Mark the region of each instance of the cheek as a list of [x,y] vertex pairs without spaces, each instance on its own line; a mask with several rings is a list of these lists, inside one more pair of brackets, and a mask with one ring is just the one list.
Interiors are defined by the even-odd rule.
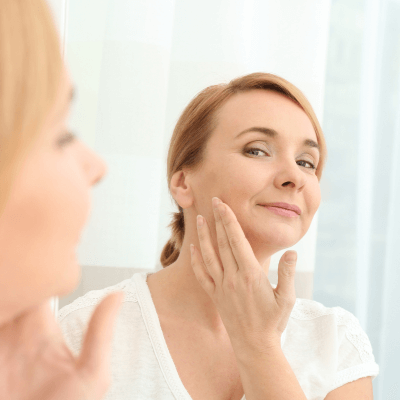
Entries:
[[[52,183],[51,196],[45,200],[50,210],[48,222],[51,230],[54,230],[54,234],[64,241],[67,245],[76,245],[86,221],[89,213],[90,203],[90,187],[86,181],[81,168],[74,159],[67,160],[68,162],[63,162],[60,158],[60,162],[55,172],[49,176],[49,182],[44,183],[43,189],[49,189],[49,184]],[[54,224],[51,219],[59,224]]]
[[311,221],[318,209],[321,201],[321,194],[320,187],[318,182],[312,182],[312,183],[309,187],[309,189],[305,195],[305,197],[309,218],[310,216],[310,223],[312,222]]
[[195,205],[198,213],[202,214],[210,223],[214,224],[214,217],[211,200],[214,196],[219,197],[222,201],[227,203],[232,209],[237,217],[241,217],[242,211],[249,199],[249,195],[254,192],[254,186],[251,175],[247,170],[236,163],[231,163],[226,159],[207,160],[208,162],[197,175],[194,189]]
[[226,158],[218,170],[215,174],[214,181],[220,192],[226,196],[225,200],[229,203],[237,201],[243,205],[243,201],[249,201],[255,195],[256,195],[265,188],[266,184],[271,181],[271,177],[269,175],[269,170],[262,168],[255,162],[241,155],[233,154],[231,156]]
[[24,226],[20,227],[35,238],[35,247],[39,249],[56,265],[63,265],[64,261],[75,249],[89,212],[90,202],[90,188],[84,180],[83,172],[79,170],[79,166],[72,158],[70,159],[63,155],[56,154],[52,157],[47,154],[32,172],[31,180],[25,186],[25,191],[21,198],[25,200],[18,207],[25,216]]
[[[46,165],[45,160],[38,158],[23,167],[15,183],[13,189],[2,218],[2,225],[0,231],[0,243],[3,249],[1,260],[9,266],[9,273],[7,277],[7,282],[14,287],[17,298],[23,292],[25,297],[31,299],[62,293],[69,291],[75,286],[80,274],[79,267],[73,254],[89,211],[89,188],[82,179],[82,173],[77,173],[73,166],[59,164],[54,162]],[[26,282],[30,282],[29,290],[25,287]],[[9,292],[10,297],[15,296]]]

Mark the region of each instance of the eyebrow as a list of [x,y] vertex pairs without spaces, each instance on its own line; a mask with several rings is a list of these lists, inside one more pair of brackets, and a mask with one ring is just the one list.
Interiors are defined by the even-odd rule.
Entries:
[[[251,127],[239,133],[235,138],[236,139],[244,134],[248,133],[249,132],[258,132],[266,135],[271,138],[275,138],[278,136],[278,132],[275,130],[270,128],[260,127]],[[320,147],[318,143],[313,140],[309,139],[306,139],[303,143],[304,146],[316,148],[319,152],[320,151]]]

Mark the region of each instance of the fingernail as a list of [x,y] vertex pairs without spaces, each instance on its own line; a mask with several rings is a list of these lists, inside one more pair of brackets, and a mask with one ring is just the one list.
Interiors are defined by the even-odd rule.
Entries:
[[218,204],[221,202],[219,198],[215,197],[212,198],[212,203],[213,207],[217,209],[218,208]]
[[225,205],[221,202],[218,206],[218,209],[221,215],[224,215],[226,211]]
[[203,225],[204,221],[203,217],[200,215],[198,215],[197,218],[197,225],[200,227]]
[[297,259],[297,252],[293,251],[292,251],[287,254],[285,259],[287,264],[289,264],[291,265],[296,263]]
[[190,244],[190,249],[192,257],[194,254],[194,245],[192,244]]

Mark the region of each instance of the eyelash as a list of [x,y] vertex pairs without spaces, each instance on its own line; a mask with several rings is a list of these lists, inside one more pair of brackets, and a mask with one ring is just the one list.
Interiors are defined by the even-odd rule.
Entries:
[[[264,150],[254,147],[250,147],[252,148],[248,148],[245,152],[248,154],[251,151],[260,151],[266,154],[267,154]],[[312,166],[307,169],[311,169],[315,170],[316,168],[314,164],[309,161],[303,160],[299,160],[299,161],[307,163],[311,165]],[[305,168],[307,168],[306,166]]]
[[69,143],[73,142],[77,138],[75,134],[73,132],[69,131],[64,135],[62,136],[58,142],[59,145],[62,146]]

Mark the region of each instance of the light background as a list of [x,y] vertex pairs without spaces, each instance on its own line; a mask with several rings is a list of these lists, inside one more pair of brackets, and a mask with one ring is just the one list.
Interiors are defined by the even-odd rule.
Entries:
[[[178,0],[51,0],[58,24],[65,42],[66,58],[78,93],[70,123],[79,136],[107,161],[109,171],[103,182],[93,189],[92,211],[78,249],[78,257],[84,271],[97,271],[103,286],[114,283],[104,269],[115,271],[115,277],[123,270],[159,269],[158,260],[162,248],[169,237],[170,212],[175,211],[168,193],[165,172],[168,142],[179,114],[194,95],[208,85],[227,81],[236,76],[256,71],[266,71],[280,75],[297,85],[308,97],[322,123],[328,146],[328,160],[321,183],[322,201],[320,209],[308,233],[295,247],[299,256],[297,270],[314,278],[313,298],[327,306],[340,306],[354,313],[370,338],[381,373],[374,382],[374,398],[378,400],[400,399],[397,371],[400,354],[400,290],[400,257],[397,248],[400,237],[400,160],[400,0],[220,0],[199,2]],[[90,287],[95,275],[83,275],[84,291]],[[276,269],[281,252],[273,257],[271,269]]]
[[[81,0],[69,2],[66,44],[66,58],[77,89],[77,97],[72,112],[71,125],[80,138],[102,155],[109,167],[108,175],[93,191],[92,211],[78,250],[79,261],[83,265],[154,269],[158,265],[159,253],[169,237],[170,213],[176,210],[171,201],[166,182],[166,155],[174,124],[185,106],[199,91],[214,83],[226,82],[235,77],[262,69],[285,77],[304,91],[322,121],[326,53],[329,13],[329,1],[306,1],[301,5],[295,1],[276,4],[260,1],[203,1],[197,4],[184,1],[135,1]],[[306,235],[294,248],[299,252],[298,271],[314,271],[317,217]],[[275,269],[283,251],[273,257],[270,269]],[[277,46],[278,38],[289,37],[288,30],[296,40],[289,40]],[[313,50],[304,58],[304,43],[308,43]],[[278,21],[281,14],[288,15],[284,25]],[[301,26],[296,23],[302,15]],[[296,60],[296,69],[290,66]]]

